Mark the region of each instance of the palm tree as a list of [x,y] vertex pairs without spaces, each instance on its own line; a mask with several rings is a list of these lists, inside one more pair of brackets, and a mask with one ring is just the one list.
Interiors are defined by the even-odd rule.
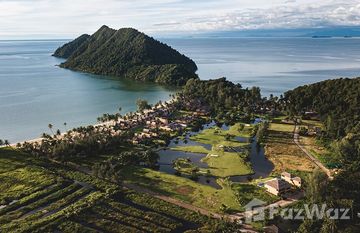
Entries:
[[52,131],[53,125],[52,124],[48,124],[48,127],[53,135],[54,135],[53,129]]
[[1,139],[0,140],[0,146],[3,146],[4,145],[4,141]]
[[67,123],[65,121],[63,124],[65,128],[65,131],[67,131]]
[[10,146],[10,142],[9,141],[5,139],[4,142],[5,147],[6,146]]

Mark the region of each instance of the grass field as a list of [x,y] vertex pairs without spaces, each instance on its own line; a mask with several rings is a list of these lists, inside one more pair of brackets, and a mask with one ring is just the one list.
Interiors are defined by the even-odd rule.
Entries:
[[177,146],[175,147],[170,148],[171,150],[180,151],[195,153],[199,153],[206,154],[211,152],[202,146]]
[[275,166],[274,173],[277,174],[285,171],[300,170],[298,171],[311,172],[314,168],[314,164],[310,161],[299,147],[294,143],[293,139],[293,135],[294,125],[288,124],[275,123],[271,123],[268,132],[265,142],[265,153],[269,160],[273,162]]
[[[251,137],[252,132],[253,128],[252,126],[246,126],[245,124],[239,123],[233,124],[235,125],[230,126],[227,132],[229,134],[235,136],[247,137]],[[242,129],[241,130],[241,126],[242,124],[244,128]]]
[[230,127],[229,130],[224,130],[220,128],[216,127],[209,128],[204,130],[200,133],[192,136],[191,139],[198,142],[215,146],[220,145],[236,147],[240,147],[246,145],[247,143],[240,142],[233,137],[250,137],[251,131],[251,127],[244,127],[244,129],[240,131],[239,132],[240,123],[238,123]]
[[243,154],[234,152],[225,152],[222,150],[216,150],[214,149],[210,151],[201,146],[179,146],[174,148],[170,148],[173,150],[183,151],[187,152],[209,154],[201,160],[208,164],[209,168],[205,170],[209,170],[212,176],[220,177],[224,177],[240,175],[244,175],[252,173],[251,165],[244,161]]
[[218,183],[221,185],[222,189],[216,189],[210,186],[200,184],[187,178],[172,175],[150,169],[134,167],[129,167],[122,172],[124,181],[127,183],[135,184],[148,189],[192,204],[196,206],[210,210],[215,212],[219,212],[222,205],[223,204],[236,211],[241,209],[236,200],[236,196],[228,183],[221,179],[218,179]]
[[[210,173],[215,176],[220,177],[224,177],[240,175],[245,175],[249,174],[253,172],[250,165],[241,158],[238,153],[231,152],[213,151],[213,152],[203,159],[202,161],[206,162],[209,166],[208,170],[210,170]],[[216,155],[217,157],[213,156]]]
[[330,150],[320,144],[315,137],[305,136],[300,136],[299,140],[302,146],[304,146],[306,150],[310,152],[314,157],[320,160],[322,164],[329,168],[334,168],[334,165],[339,164],[334,155]]
[[202,153],[207,155],[202,161],[207,163],[209,166],[208,170],[212,176],[221,177],[225,177],[239,175],[244,175],[252,173],[251,165],[244,161],[245,154],[238,152],[225,152],[223,147],[244,147],[250,144],[248,143],[240,142],[234,137],[250,137],[253,128],[248,126],[240,130],[240,123],[230,126],[228,130],[224,130],[217,127],[213,127],[202,131],[202,132],[191,137],[192,140],[202,143],[209,144],[212,146],[212,150],[208,150],[202,146],[178,146],[170,149],[195,153]]

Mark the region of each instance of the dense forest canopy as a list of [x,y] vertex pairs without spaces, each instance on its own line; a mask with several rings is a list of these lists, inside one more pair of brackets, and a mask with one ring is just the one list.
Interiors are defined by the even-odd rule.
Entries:
[[[346,207],[351,208],[352,213],[358,213],[360,209],[360,101],[360,78],[349,79],[347,78],[340,78],[342,79],[328,80],[313,84],[299,87],[285,93],[284,101],[290,113],[296,115],[300,114],[305,115],[306,111],[318,113],[325,126],[325,135],[320,136],[326,138],[330,143],[332,152],[341,165],[341,168],[335,176],[333,180],[328,181],[326,176],[314,173],[308,184],[309,187],[316,187],[316,192],[307,192],[307,202],[311,204],[320,203],[324,203],[334,208],[342,208]],[[349,221],[343,221],[330,219],[316,220],[306,220],[302,224],[297,232],[358,232],[359,228],[359,218],[353,216]]]
[[85,42],[86,42],[90,35],[86,34],[84,34],[74,40],[67,43],[59,48],[54,52],[53,56],[62,58],[66,58],[66,59],[72,55],[75,51],[78,48]]
[[309,85],[302,86],[285,93],[285,99],[287,103],[289,111],[294,114],[302,114],[306,111],[314,111],[320,114],[320,118],[324,122],[329,138],[340,138],[351,132],[358,132],[360,128],[360,78],[348,79],[349,78],[341,79],[329,80]]
[[209,105],[211,111],[215,114],[220,114],[228,112],[228,111],[237,110],[244,112],[252,112],[251,110],[255,108],[260,104],[262,100],[259,88],[255,87],[251,89],[245,89],[239,84],[235,84],[230,81],[227,81],[226,78],[218,78],[220,79],[208,80],[201,80],[195,79],[189,80],[183,89],[182,94],[185,98],[190,99],[199,99],[203,105],[204,104]]
[[61,64],[61,67],[97,74],[129,78],[144,81],[150,81],[170,85],[183,85],[191,78],[197,78],[196,72],[197,68],[196,64],[189,58],[175,50],[169,46],[154,39],[132,28],[124,28],[117,30],[112,29],[106,26],[102,26],[99,30],[92,35],[88,37],[84,35],[58,49],[53,56],[68,57],[67,61]]

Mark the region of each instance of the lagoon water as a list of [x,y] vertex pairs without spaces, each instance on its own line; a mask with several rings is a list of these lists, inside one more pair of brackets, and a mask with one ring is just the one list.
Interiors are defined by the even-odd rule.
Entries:
[[[128,81],[119,81],[98,76],[71,71],[56,67],[62,60],[51,56],[52,52],[66,41],[44,41],[0,41],[0,138],[16,142],[37,137],[43,132],[48,132],[47,125],[52,122],[55,129],[65,130],[63,123],[67,122],[67,129],[77,126],[95,123],[97,117],[104,113],[115,113],[120,106],[126,112],[136,110],[135,102],[137,98],[142,98],[154,103],[159,100],[167,100],[173,90],[153,84],[147,84]],[[360,40],[355,38],[323,39],[301,38],[247,38],[229,39],[220,38],[198,39],[160,39],[190,57],[198,64],[199,69],[198,73],[201,79],[215,78],[225,76],[230,80],[246,87],[260,86],[264,95],[274,94],[279,95],[285,91],[297,86],[337,77],[351,77],[360,76]]]

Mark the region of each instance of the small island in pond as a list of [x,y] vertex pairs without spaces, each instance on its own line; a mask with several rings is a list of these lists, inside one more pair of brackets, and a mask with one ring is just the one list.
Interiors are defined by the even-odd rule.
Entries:
[[198,78],[196,74],[197,68],[196,64],[189,58],[169,46],[154,39],[132,28],[124,28],[117,30],[112,29],[106,26],[102,26],[99,30],[92,35],[85,34],[57,49],[53,56],[68,59],[63,63],[59,67],[96,74],[113,76],[121,78],[128,78],[143,81],[155,82],[160,84],[181,86],[186,84],[189,79]]

